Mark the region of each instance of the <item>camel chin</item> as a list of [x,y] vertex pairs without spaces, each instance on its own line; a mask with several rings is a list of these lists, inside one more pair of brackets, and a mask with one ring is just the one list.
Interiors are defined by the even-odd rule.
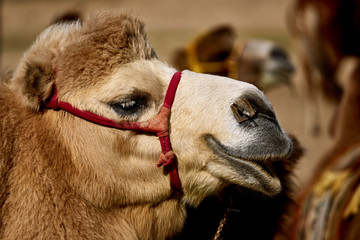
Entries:
[[[255,157],[247,156],[240,150],[236,150],[226,147],[216,140],[213,136],[210,135],[205,138],[209,147],[214,153],[215,157],[215,161],[208,164],[209,171],[216,176],[226,179],[234,184],[264,193],[264,194],[272,196],[278,194],[282,189],[280,181],[269,160],[260,160]],[[285,157],[285,155],[277,157]]]
[[271,112],[267,115],[259,113],[252,119],[239,123],[239,126],[249,132],[251,139],[244,142],[234,143],[230,145],[219,141],[212,135],[206,135],[204,138],[208,147],[215,156],[215,161],[209,164],[209,170],[216,176],[227,179],[233,183],[271,196],[278,194],[281,190],[281,184],[276,171],[273,166],[273,163],[289,157],[293,151],[293,145],[290,139],[283,131],[276,120],[274,115],[270,118]]

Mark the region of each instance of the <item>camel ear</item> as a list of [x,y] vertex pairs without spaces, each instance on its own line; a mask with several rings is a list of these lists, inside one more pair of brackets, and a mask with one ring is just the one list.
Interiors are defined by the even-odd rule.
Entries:
[[24,103],[28,106],[33,110],[38,111],[45,102],[49,97],[51,93],[54,83],[55,77],[55,71],[52,65],[51,61],[48,62],[43,59],[33,56],[33,58],[28,58],[28,61],[24,61],[19,71],[17,71],[18,74],[14,76],[15,78],[14,85],[15,83],[17,89],[23,97]]
[[33,110],[38,111],[49,97],[52,91],[56,79],[55,66],[60,53],[64,46],[73,41],[80,35],[81,25],[77,22],[70,22],[68,23],[62,23],[51,25],[40,34],[29,49],[24,54],[12,77],[10,85],[23,99],[24,104]]

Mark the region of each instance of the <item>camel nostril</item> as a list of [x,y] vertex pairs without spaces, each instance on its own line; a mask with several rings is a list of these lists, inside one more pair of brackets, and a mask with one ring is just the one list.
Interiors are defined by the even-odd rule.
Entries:
[[268,119],[269,120],[277,124],[278,124],[274,111],[273,112],[272,107],[260,98],[257,96],[249,93],[244,96],[243,94],[243,96],[232,103],[231,108],[232,111],[236,119],[239,123],[241,123],[247,120],[254,120],[259,117]]
[[282,49],[278,47],[274,47],[274,49],[273,47],[270,53],[270,57],[275,59],[282,60],[286,60],[287,62],[288,57],[285,51]]
[[235,117],[239,123],[253,118],[256,114],[256,110],[250,103],[246,98],[241,99],[241,100],[231,104],[231,110],[232,110]]

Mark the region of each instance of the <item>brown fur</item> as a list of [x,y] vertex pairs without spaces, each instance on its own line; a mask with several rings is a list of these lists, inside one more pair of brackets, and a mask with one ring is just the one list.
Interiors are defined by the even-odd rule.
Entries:
[[[72,150],[64,145],[64,141],[75,142],[74,134],[81,134],[84,147],[92,141],[101,146],[101,138],[94,138],[95,129],[89,123],[62,115],[58,120],[53,111],[43,115],[37,112],[49,95],[55,80],[55,70],[57,75],[56,83],[61,92],[81,87],[97,80],[101,81],[114,66],[122,65],[138,59],[149,59],[154,57],[154,51],[148,46],[145,36],[143,23],[127,14],[110,16],[103,16],[110,13],[94,15],[90,23],[85,21],[82,28],[75,27],[70,29],[66,26],[55,26],[50,29],[55,36],[40,37],[26,54],[15,73],[10,87],[1,84],[1,135],[3,139],[1,147],[1,198],[0,239],[31,239],[35,238],[50,239],[63,237],[71,239],[86,239],[90,236],[94,239],[108,238],[125,239],[147,239],[150,234],[156,239],[161,239],[180,228],[180,224],[174,221],[172,226],[160,223],[173,217],[181,220],[185,213],[178,205],[178,201],[172,198],[155,206],[151,204],[140,207],[134,206],[125,210],[117,209],[110,211],[106,210],[116,202],[120,205],[132,203],[127,200],[120,202],[116,201],[117,194],[111,186],[106,184],[102,175],[107,176],[106,170],[98,175],[91,171],[91,166],[78,167],[70,160],[79,149]],[[148,219],[157,219],[159,228],[154,234],[148,225]],[[123,149],[130,142],[121,136],[117,142]],[[146,222],[131,218],[134,214],[148,216]],[[95,156],[106,153],[94,149],[87,154]],[[105,129],[100,135],[110,136],[113,130]],[[69,134],[68,126],[77,125],[76,131]],[[60,139],[56,136],[65,134],[70,138]],[[60,52],[60,48],[65,48],[67,53],[63,56]],[[91,133],[85,134],[88,128],[93,129]],[[77,81],[73,79],[81,75],[82,79]],[[175,208],[179,210],[170,212],[166,210]],[[137,227],[144,231],[134,231]],[[57,126],[59,120],[63,125]],[[87,179],[94,179],[93,183]],[[26,109],[25,104],[31,107]],[[123,187],[128,188],[127,183]],[[23,219],[24,215],[29,217]]]

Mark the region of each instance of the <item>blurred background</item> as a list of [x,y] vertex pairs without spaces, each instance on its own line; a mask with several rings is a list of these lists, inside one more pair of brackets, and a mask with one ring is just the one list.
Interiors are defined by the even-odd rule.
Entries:
[[[296,68],[297,63],[294,57],[294,45],[289,33],[286,17],[291,0],[160,0],[103,0],[99,1],[91,0],[2,0],[1,4],[2,38],[1,65],[2,69],[11,70],[15,68],[23,53],[31,44],[39,33],[58,17],[67,12],[79,12],[83,18],[95,10],[106,9],[118,10],[129,9],[144,20],[147,24],[148,38],[158,55],[160,59],[171,64],[171,57],[176,49],[183,46],[203,30],[219,24],[231,24],[235,29],[240,39],[257,38],[272,40],[287,51]],[[320,108],[321,124],[325,128],[315,137],[304,130],[304,102],[299,90],[301,90],[301,76],[296,72],[292,79],[292,88],[284,84],[265,92],[267,96],[272,103],[280,123],[287,132],[296,136],[305,149],[305,153],[296,170],[296,180],[300,189],[308,180],[312,170],[321,157],[330,146],[331,140],[326,130],[334,109],[333,104],[320,100]]]

